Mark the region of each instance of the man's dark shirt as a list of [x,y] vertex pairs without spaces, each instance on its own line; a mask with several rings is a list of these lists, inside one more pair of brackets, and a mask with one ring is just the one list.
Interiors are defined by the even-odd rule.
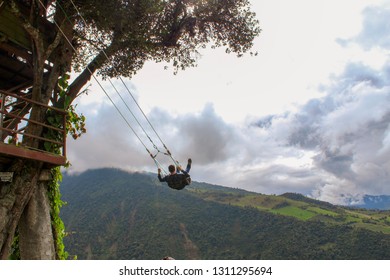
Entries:
[[158,174],[158,178],[160,182],[167,182],[169,187],[174,189],[179,190],[183,189],[186,185],[189,185],[190,181],[187,181],[191,179],[190,178],[189,174],[184,170],[182,170],[181,173],[177,173],[165,176],[162,179],[161,174]]

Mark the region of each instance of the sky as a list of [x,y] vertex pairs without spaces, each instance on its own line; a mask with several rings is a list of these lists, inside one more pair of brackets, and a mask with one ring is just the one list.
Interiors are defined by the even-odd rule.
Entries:
[[[390,1],[374,0],[313,1],[309,0],[252,0],[252,9],[257,15],[262,31],[255,41],[253,50],[258,52],[257,56],[246,55],[240,58],[221,49],[203,50],[197,66],[174,75],[172,68],[164,69],[165,64],[148,63],[130,80],[125,83],[157,132],[157,136],[140,113],[120,80],[111,81],[156,146],[161,147],[163,142],[181,164],[185,165],[188,158],[193,160],[191,174],[192,180],[253,191],[266,194],[301,193],[310,197],[342,205],[359,204],[365,194],[377,195],[390,194],[390,24]],[[75,141],[69,137],[67,155],[71,165],[69,172],[81,172],[91,168],[113,167],[131,171],[157,172],[156,166],[143,145],[154,152],[152,144],[125,106],[117,105],[127,122],[121,116],[96,84],[91,82],[88,95],[80,96],[76,110],[87,117],[87,133]],[[121,104],[112,85],[106,81],[104,86],[117,104]],[[164,167],[172,163],[168,157],[160,153],[157,158]]]

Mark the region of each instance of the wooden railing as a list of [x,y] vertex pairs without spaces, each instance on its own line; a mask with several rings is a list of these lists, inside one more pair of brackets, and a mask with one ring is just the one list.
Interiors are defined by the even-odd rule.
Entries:
[[[27,151],[29,155],[28,158],[45,161],[46,157],[41,154],[34,154],[33,152],[35,151],[47,154],[50,153],[54,156],[60,156],[64,158],[64,160],[57,161],[59,164],[55,160],[54,164],[61,165],[66,157],[66,120],[67,112],[64,110],[49,106],[31,99],[28,94],[17,94],[6,91],[0,90],[1,103],[0,110],[0,143],[9,145],[10,154],[17,157],[18,155],[13,146],[19,147],[25,149],[22,153],[21,158]],[[38,107],[53,111],[56,116],[61,116],[61,120],[58,126],[28,119],[32,106],[38,106]],[[31,134],[27,132],[28,125],[35,125],[40,126],[48,132],[54,132],[58,139],[54,139],[49,136],[40,135],[40,136]],[[39,149],[28,146],[26,143],[33,141],[22,141],[26,137],[41,141],[43,143]],[[45,148],[46,144],[53,145],[60,151],[60,155],[59,155],[52,151],[47,151]],[[0,152],[7,153],[7,149],[2,145],[3,148],[0,148]]]

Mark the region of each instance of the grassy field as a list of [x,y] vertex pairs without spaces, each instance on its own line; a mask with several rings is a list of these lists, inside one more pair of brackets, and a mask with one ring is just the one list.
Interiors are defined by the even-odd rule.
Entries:
[[195,195],[207,200],[241,207],[252,207],[262,211],[266,211],[274,214],[292,217],[303,221],[318,220],[329,223],[338,224],[343,224],[359,228],[363,228],[374,231],[390,234],[390,211],[378,211],[350,208],[333,205],[306,198],[301,200],[291,199],[285,196],[267,195],[251,193],[222,191],[223,190],[214,191],[210,191],[198,189],[192,189],[191,192]]
[[299,207],[293,206],[287,206],[285,207],[280,208],[276,209],[273,209],[269,210],[271,213],[284,215],[287,216],[291,216],[297,218],[301,220],[308,220],[312,218],[317,215],[316,213],[309,210],[306,210]]

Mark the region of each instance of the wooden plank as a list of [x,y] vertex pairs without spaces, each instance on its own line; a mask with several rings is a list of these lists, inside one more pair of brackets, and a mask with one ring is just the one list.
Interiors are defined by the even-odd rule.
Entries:
[[[0,40],[2,41],[11,42],[19,47],[32,52],[32,44],[30,36],[26,31],[23,26],[21,21],[18,17],[13,14],[10,8],[7,4],[3,4],[0,10]],[[38,25],[41,32],[43,32],[44,41],[44,45],[47,47],[54,38],[56,33],[56,28],[55,24],[49,21],[43,17],[38,17]],[[29,16],[29,8],[25,7],[23,9],[21,5],[21,12],[27,19]]]
[[66,164],[66,158],[63,156],[57,155],[42,151],[28,149],[20,146],[14,146],[16,145],[1,143],[0,141],[0,154],[4,154],[4,155],[23,158],[28,159],[35,160],[43,162],[48,163],[55,166],[61,166]]
[[31,41],[29,36],[23,27],[19,19],[10,11],[9,7],[6,7],[0,11],[0,32],[5,38],[22,47],[28,50],[31,50]]

